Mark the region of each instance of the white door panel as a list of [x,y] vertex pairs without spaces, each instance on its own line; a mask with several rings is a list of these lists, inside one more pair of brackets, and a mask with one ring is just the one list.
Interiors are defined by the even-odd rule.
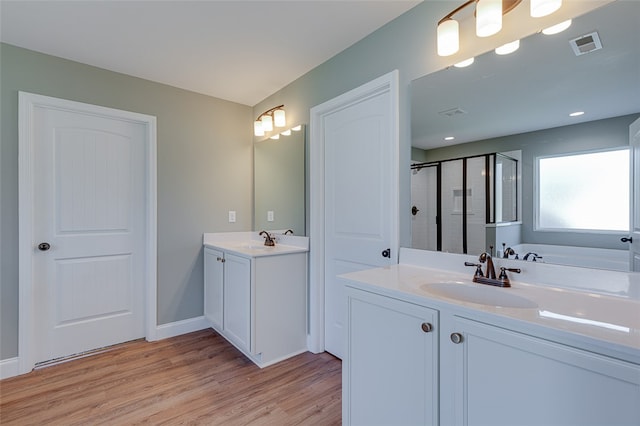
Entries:
[[[396,104],[390,91],[386,90],[339,108],[323,117],[324,153],[325,161],[324,165],[325,275],[325,349],[341,358],[343,353],[344,327],[346,316],[346,300],[344,292],[344,281],[336,276],[346,273],[395,263],[397,242],[397,137],[394,137]],[[382,251],[393,249],[389,257],[383,257]]]
[[36,363],[138,338],[144,337],[145,253],[145,172],[145,126],[128,120],[65,110],[39,107],[35,109],[34,210],[33,235],[37,242],[47,242],[52,247],[47,251],[36,252],[34,259],[34,284],[36,320]]
[[631,177],[630,188],[631,193],[630,208],[630,236],[633,241],[629,244],[630,256],[630,262],[631,270],[640,272],[640,118],[630,125],[630,152],[631,164],[630,173]]

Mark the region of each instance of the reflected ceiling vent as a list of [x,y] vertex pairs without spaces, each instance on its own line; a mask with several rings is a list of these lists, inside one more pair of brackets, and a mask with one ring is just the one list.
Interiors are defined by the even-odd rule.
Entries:
[[570,44],[576,56],[580,56],[603,48],[598,34],[595,30],[594,32],[587,34],[581,36],[574,39],[570,40]]
[[453,117],[459,115],[467,114],[467,112],[457,107],[438,112],[439,115],[443,115],[449,117]]

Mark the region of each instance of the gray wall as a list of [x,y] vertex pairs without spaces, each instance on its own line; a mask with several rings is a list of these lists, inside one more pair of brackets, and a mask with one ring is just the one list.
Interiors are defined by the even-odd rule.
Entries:
[[[533,230],[534,198],[534,175],[535,157],[629,146],[629,125],[640,116],[639,113],[625,116],[509,136],[423,151],[422,160],[427,162],[495,152],[522,150],[521,170],[522,174],[522,243],[528,243],[596,247],[618,249],[627,249],[626,244],[620,243],[620,234],[603,234],[571,232],[537,232]],[[414,153],[418,154],[418,150],[414,148]]]
[[[157,116],[158,170],[158,325],[203,315],[203,275],[202,232],[251,230],[252,221],[252,107],[222,100],[10,46],[0,44],[1,87],[0,212],[0,360],[17,356],[18,308],[18,110],[18,90],[137,112]],[[237,210],[237,223],[228,223],[228,210]]]

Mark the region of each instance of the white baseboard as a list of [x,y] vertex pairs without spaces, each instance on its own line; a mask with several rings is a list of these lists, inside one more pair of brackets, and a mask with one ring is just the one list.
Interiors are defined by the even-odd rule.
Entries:
[[3,379],[19,375],[19,366],[18,357],[6,359],[4,360],[0,360],[0,379]]
[[159,340],[177,336],[188,333],[205,329],[210,328],[211,326],[204,316],[192,318],[156,326],[155,340]]

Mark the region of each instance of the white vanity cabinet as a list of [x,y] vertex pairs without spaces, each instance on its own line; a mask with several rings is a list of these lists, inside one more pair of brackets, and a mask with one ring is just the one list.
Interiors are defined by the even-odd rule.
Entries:
[[370,286],[351,286],[349,282],[346,287],[347,301],[347,350],[343,362],[343,424],[348,425],[505,425],[640,425],[640,365],[526,334],[515,323],[511,325],[503,320],[480,322],[470,311],[423,299],[393,297]]
[[347,287],[347,335],[348,343],[343,361],[343,424],[350,425],[438,425],[438,311],[428,308]]
[[446,425],[606,425],[640,425],[640,366],[612,358],[454,315],[441,315],[440,371],[441,385],[441,424]]
[[204,308],[205,316],[212,327],[261,368],[306,351],[307,259],[307,252],[295,252],[282,254],[257,256],[220,248],[205,246],[204,253]]

